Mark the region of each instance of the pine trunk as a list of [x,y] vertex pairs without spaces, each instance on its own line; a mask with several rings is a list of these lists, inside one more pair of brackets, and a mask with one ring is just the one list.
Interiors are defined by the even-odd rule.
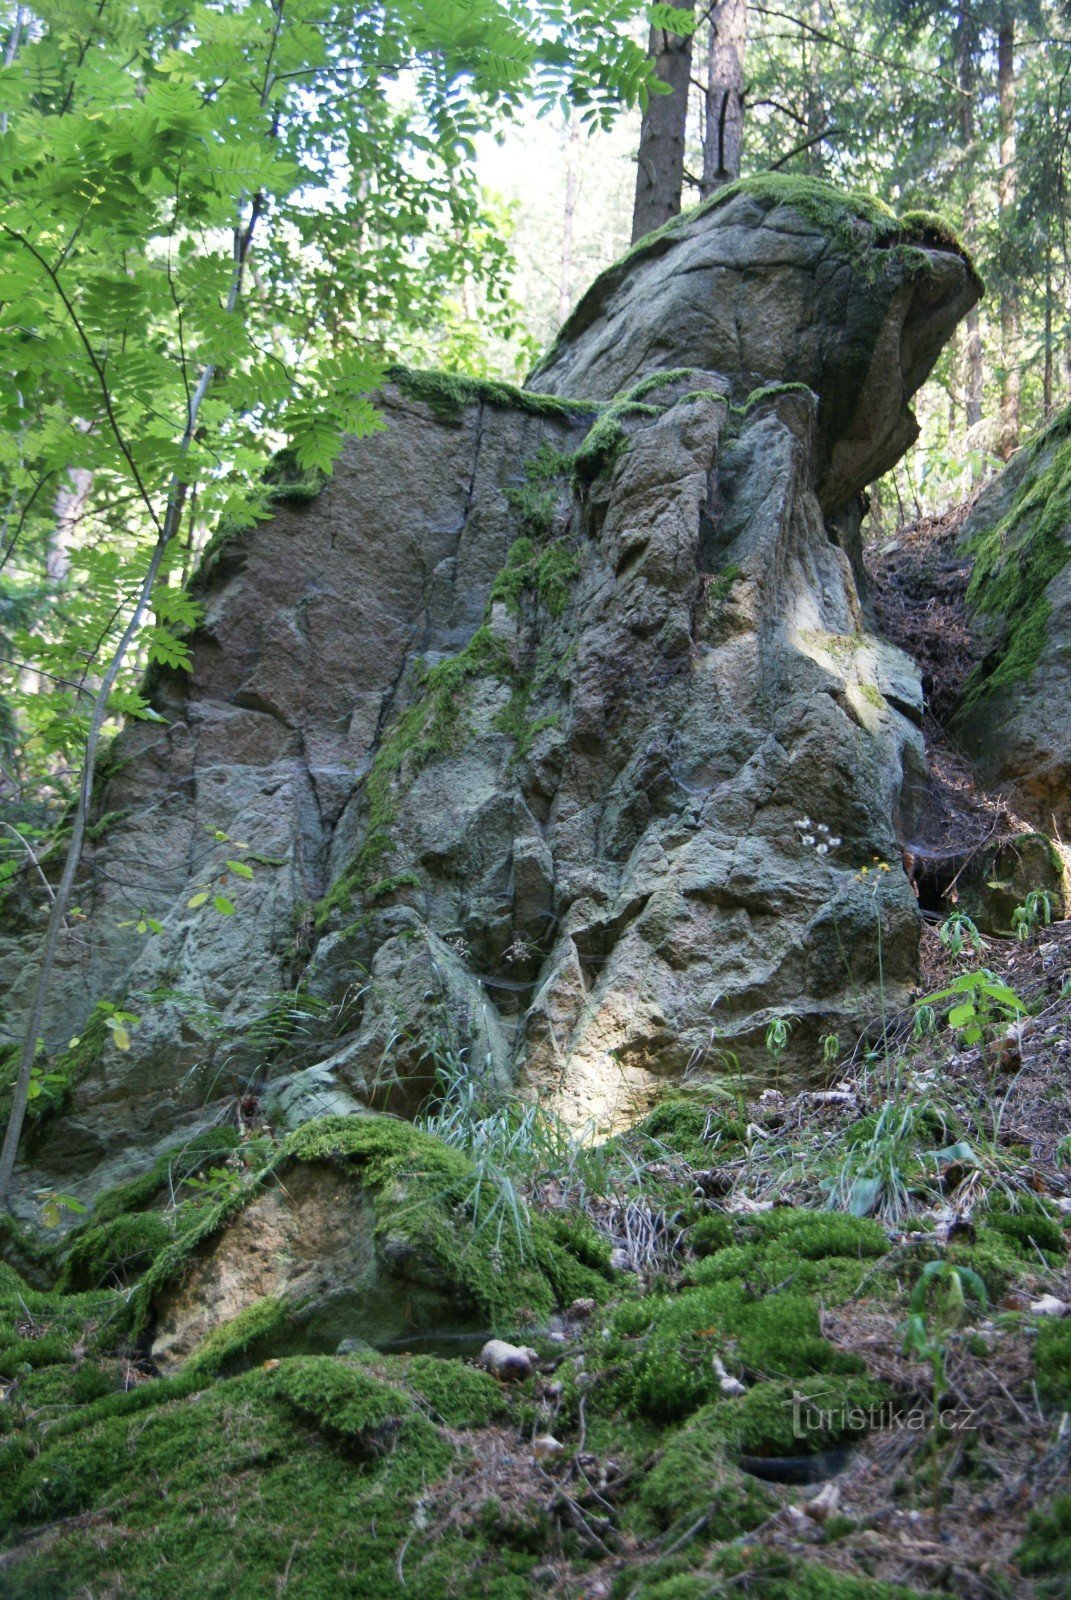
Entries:
[[572,289],[574,222],[578,188],[579,145],[580,126],[576,111],[571,111],[566,131],[565,150],[566,161],[565,178],[565,189],[558,301],[558,322],[560,327],[564,323],[569,313]]
[[[642,119],[632,233],[632,243],[663,225],[680,212],[692,50],[691,35],[682,38],[658,28],[651,30],[649,50],[655,61],[655,75],[671,89],[670,94],[651,95]],[[695,0],[669,0],[675,8],[692,14]]]
[[[959,131],[962,150],[961,161],[965,182],[965,196],[963,214],[963,238],[968,249],[972,249],[975,231],[974,192],[973,176],[975,125],[975,54],[977,46],[977,33],[970,0],[960,0],[957,28],[959,95]],[[967,428],[973,427],[982,421],[984,393],[984,356],[978,307],[974,305],[966,316],[966,357],[965,408]]]
[[1000,305],[1003,374],[1001,387],[1000,454],[1006,461],[1018,445],[1020,392],[1019,351],[1019,315],[1018,292],[1007,250],[1009,235],[1013,226],[1017,184],[1016,151],[1016,87],[1014,57],[1014,19],[1005,11],[998,35],[999,164],[998,200],[1005,259]]
[[723,0],[711,11],[710,22],[703,150],[703,165],[700,192],[704,199],[740,176],[744,121],[744,69],[748,24],[747,0]]

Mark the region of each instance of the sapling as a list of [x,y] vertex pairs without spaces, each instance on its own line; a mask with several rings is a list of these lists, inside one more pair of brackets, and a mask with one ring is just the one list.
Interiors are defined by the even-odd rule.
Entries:
[[935,1527],[939,1530],[941,1507],[941,1468],[938,1436],[941,1425],[941,1403],[947,1391],[947,1358],[950,1335],[961,1325],[968,1295],[985,1311],[987,1304],[986,1290],[982,1279],[970,1269],[940,1259],[925,1265],[911,1296],[908,1318],[903,1330],[903,1350],[906,1355],[915,1355],[929,1363],[932,1381],[932,1458],[931,1501]]
[[955,957],[959,957],[968,945],[976,956],[981,955],[987,947],[986,943],[973,920],[963,912],[953,911],[938,928],[938,941]]
[[1027,895],[1024,904],[1016,908],[1012,915],[1012,928],[1019,943],[1030,943],[1042,926],[1049,926],[1052,921],[1052,897],[1047,890],[1032,889]]

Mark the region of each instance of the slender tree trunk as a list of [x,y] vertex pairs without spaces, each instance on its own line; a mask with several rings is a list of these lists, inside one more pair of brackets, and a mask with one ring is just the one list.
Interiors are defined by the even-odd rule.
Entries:
[[806,132],[809,143],[806,155],[807,170],[814,176],[821,177],[825,175],[826,165],[821,136],[828,123],[821,90],[820,73],[818,69],[819,45],[818,35],[823,31],[821,0],[812,0],[809,19],[811,31],[806,43],[808,69],[805,78],[805,102]]
[[[655,61],[656,78],[669,86],[671,93],[651,96],[642,117],[632,232],[633,243],[679,214],[681,208],[688,101],[691,69],[692,40],[656,28],[651,30],[649,50]],[[693,15],[694,0],[669,0],[675,8]]]
[[574,221],[578,189],[580,124],[575,111],[571,109],[566,131],[565,152],[566,159],[564,207],[558,301],[558,322],[560,328],[569,314],[572,292]]
[[1052,258],[1051,243],[1047,242],[1046,252],[1044,323],[1043,413],[1044,419],[1048,420],[1053,408],[1053,380],[1054,376],[1053,343],[1053,309]]
[[700,195],[704,199],[740,175],[744,125],[744,70],[748,24],[747,0],[723,0],[711,10],[709,34],[702,173]]
[[[973,177],[975,122],[975,54],[977,46],[977,33],[970,0],[960,0],[957,27],[958,78],[959,82],[959,132],[962,151],[961,161],[965,182],[965,195],[963,215],[963,238],[968,249],[972,249],[975,229],[974,188]],[[966,363],[965,408],[968,429],[981,422],[983,413],[984,385],[984,365],[980,318],[977,306],[973,306],[966,317]]]
[[1003,376],[1001,389],[1000,454],[1006,461],[1018,445],[1020,389],[1019,310],[1018,295],[1008,243],[1013,224],[1017,192],[1016,139],[1016,86],[1014,56],[1014,19],[1007,8],[1003,14],[998,36],[999,164],[998,202],[1005,259],[1000,304]]
[[70,565],[70,551],[77,532],[77,528],[93,485],[93,473],[86,468],[73,468],[67,473],[65,481],[56,492],[54,504],[55,527],[49,543],[46,559],[46,572],[50,583],[61,584],[66,580]]

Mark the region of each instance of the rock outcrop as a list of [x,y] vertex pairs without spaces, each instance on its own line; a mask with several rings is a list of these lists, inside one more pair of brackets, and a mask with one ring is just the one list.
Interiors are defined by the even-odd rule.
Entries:
[[1071,704],[1067,693],[1071,619],[1071,408],[1066,408],[981,493],[964,526],[964,549],[974,560],[967,600],[985,654],[968,681],[954,720],[955,732],[971,753],[982,780],[991,788],[1004,790],[1022,813],[1043,829],[1066,836],[1071,828]]
[[[382,394],[385,432],[348,445],[320,495],[222,543],[199,583],[206,617],[190,641],[192,672],[159,675],[152,702],[163,722],[129,726],[116,742],[97,796],[97,836],[87,856],[46,1040],[68,1077],[28,1141],[23,1185],[53,1183],[88,1194],[231,1107],[253,1117],[267,1095],[279,1120],[365,1104],[412,1112],[442,1071],[472,1075],[488,1093],[517,1080],[544,1093],[574,1122],[607,1130],[636,1116],[672,1077],[731,1061],[765,1065],[768,1024],[788,1022],[787,1066],[810,1071],[823,1034],[860,1028],[915,979],[918,921],[899,851],[923,767],[920,685],[912,662],[872,632],[856,581],[857,493],[913,436],[908,400],[979,287],[968,264],[925,225],[901,226],[826,190],[763,182],[646,243],[590,291],[536,380],[557,397],[405,374]],[[100,999],[136,1015],[127,1052],[85,1018]],[[38,934],[31,912],[5,939],[5,971],[28,967]],[[24,977],[14,979],[7,1015],[16,1018]],[[164,932],[137,932],[145,912]],[[234,914],[212,908],[222,888]]]

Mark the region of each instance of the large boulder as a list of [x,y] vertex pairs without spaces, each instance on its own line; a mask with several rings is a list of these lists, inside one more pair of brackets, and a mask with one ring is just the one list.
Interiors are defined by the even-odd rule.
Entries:
[[[347,446],[323,492],[218,545],[198,582],[206,617],[190,639],[192,671],[157,675],[152,702],[161,721],[124,730],[96,793],[95,838],[81,871],[82,920],[64,946],[45,1039],[68,1084],[28,1139],[19,1183],[89,1194],[140,1166],[190,1128],[231,1116],[292,1124],[319,1104],[412,1110],[434,1085],[472,1078],[489,1098],[513,1080],[541,1090],[574,1122],[608,1130],[632,1119],[681,1073],[732,1064],[769,1071],[769,1026],[784,1068],[812,1072],[823,1034],[850,1035],[904,996],[916,977],[918,909],[900,865],[901,817],[922,774],[921,689],[911,661],[872,633],[853,570],[857,523],[842,503],[909,438],[905,398],[978,288],[967,264],[930,232],[914,244],[822,189],[834,227],[809,190],[741,193],[681,226],[681,249],[752,251],[752,272],[685,270],[675,242],[646,246],[614,277],[620,341],[603,340],[594,316],[575,335],[588,378],[569,365],[570,332],[546,374],[561,397],[405,373],[381,395],[385,431]],[[746,340],[696,343],[704,365],[684,361],[653,301],[649,353],[628,357],[641,385],[601,408],[565,389],[616,390],[615,355],[663,273],[670,284],[705,282],[702,315],[721,326],[733,295]],[[14,1023],[40,935],[30,912],[3,947]],[[138,1016],[124,1052],[101,1016],[83,1026],[101,998]],[[234,914],[218,914],[204,888],[228,894]],[[164,931],[138,933],[142,910]],[[241,854],[252,881],[226,867]]]
[[1068,694],[1071,641],[1071,410],[1068,406],[984,489],[965,523],[963,548],[974,561],[967,601],[985,655],[968,680],[953,722],[957,735],[970,752],[986,786],[1007,791],[1018,809],[1039,827],[1066,836],[1071,828],[1071,698]]
[[770,383],[799,382],[818,394],[817,486],[823,510],[831,514],[892,466],[919,434],[908,401],[931,371],[950,330],[978,298],[982,287],[968,260],[936,218],[916,212],[899,219],[886,207],[811,179],[770,174],[738,182],[643,240],[595,281],[566,322],[553,348],[530,376],[533,389],[560,395],[607,400],[658,369],[697,365],[730,375],[733,401],[743,404],[750,392]]
[[154,1360],[165,1368],[192,1358],[205,1368],[304,1351],[331,1353],[350,1342],[380,1347],[436,1342],[449,1353],[461,1354],[466,1336],[478,1347],[489,1334],[543,1326],[557,1305],[605,1292],[609,1251],[583,1221],[505,1215],[489,1173],[480,1174],[463,1155],[397,1118],[350,1115],[309,1122],[287,1140],[265,1173],[238,1185],[159,1256],[133,1296],[133,1329],[150,1340]]

